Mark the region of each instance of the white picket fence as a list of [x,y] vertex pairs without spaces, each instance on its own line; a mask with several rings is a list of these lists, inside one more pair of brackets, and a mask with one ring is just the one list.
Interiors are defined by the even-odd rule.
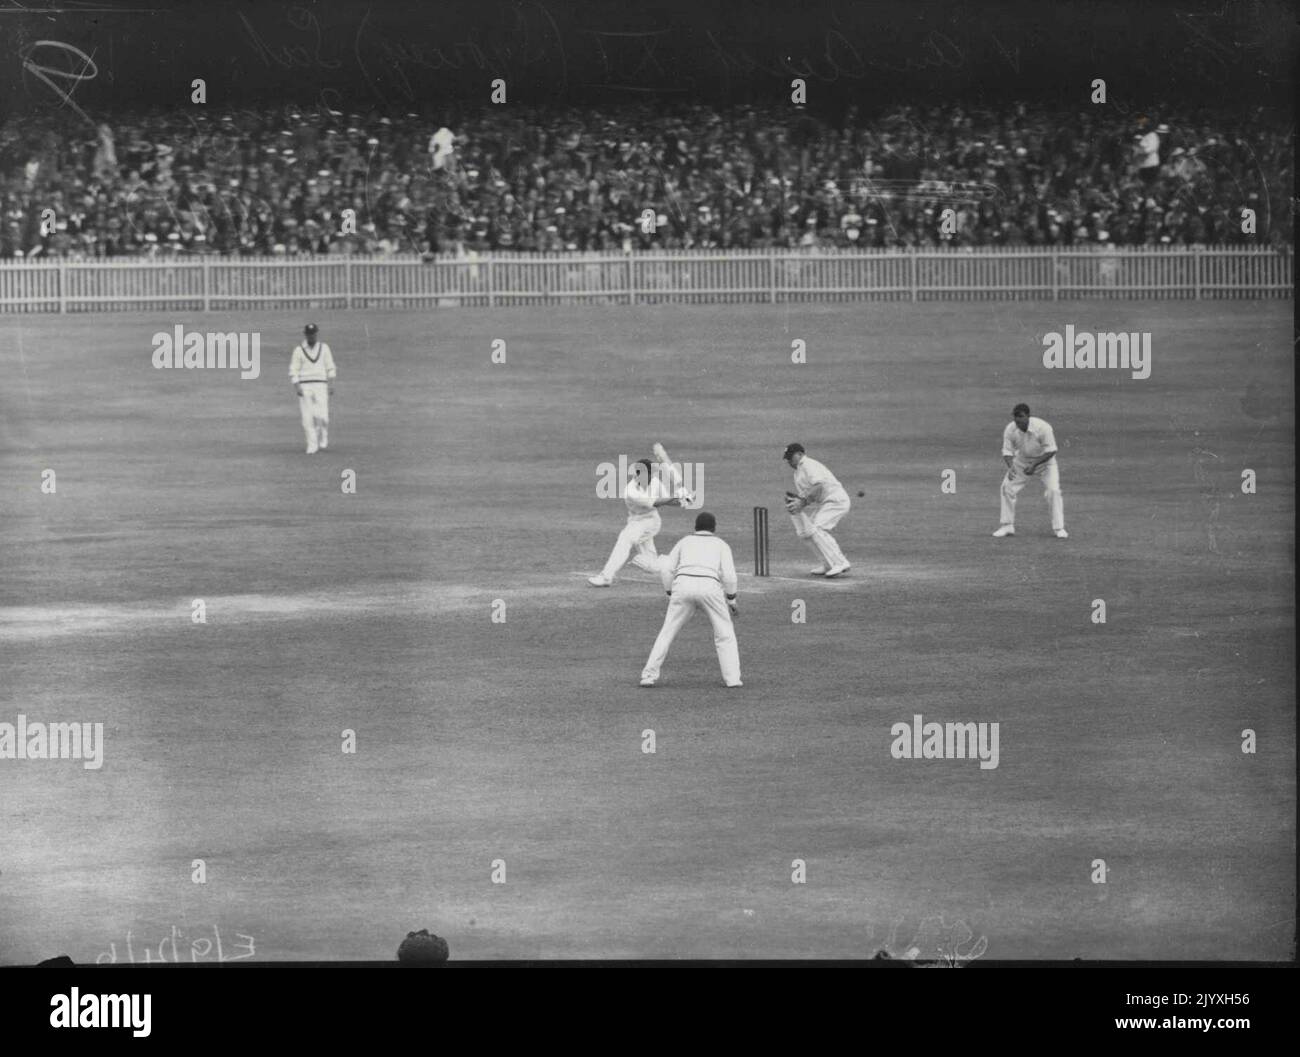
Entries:
[[1086,298],[1166,299],[1287,298],[1293,294],[1292,251],[1260,247],[1163,247],[1018,248],[915,250],[707,250],[630,253],[500,254],[455,257],[195,258],[161,261],[0,261],[0,313],[327,308],[530,306],[565,304],[756,303],[892,300],[912,301],[1081,299]]

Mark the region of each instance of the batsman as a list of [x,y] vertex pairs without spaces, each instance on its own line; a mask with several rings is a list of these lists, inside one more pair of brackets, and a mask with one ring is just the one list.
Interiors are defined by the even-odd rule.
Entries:
[[658,470],[649,458],[640,460],[632,466],[634,475],[624,486],[624,499],[628,513],[627,522],[601,572],[587,579],[593,587],[611,587],[619,570],[629,561],[646,572],[657,573],[662,560],[656,549],[654,540],[662,526],[658,508],[664,506],[683,506],[693,501],[695,497],[683,487],[678,473],[661,444],[657,442],[652,447]]

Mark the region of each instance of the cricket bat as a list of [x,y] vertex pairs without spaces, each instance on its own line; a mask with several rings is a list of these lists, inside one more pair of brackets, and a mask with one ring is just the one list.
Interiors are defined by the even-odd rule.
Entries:
[[658,462],[667,466],[672,492],[675,497],[694,500],[689,494],[684,491],[680,472],[671,459],[663,445],[659,442],[655,442],[652,446],[652,454]]

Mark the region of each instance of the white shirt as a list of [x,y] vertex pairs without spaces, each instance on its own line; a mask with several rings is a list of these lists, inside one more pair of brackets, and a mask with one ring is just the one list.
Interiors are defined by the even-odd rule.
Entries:
[[454,147],[455,135],[448,127],[440,127],[431,137],[429,148],[429,153],[440,154],[449,153]]
[[665,491],[658,476],[652,476],[648,487],[641,486],[635,478],[629,480],[625,487],[625,502],[630,518],[642,517],[651,514],[657,515],[655,500],[671,498]]
[[332,380],[337,376],[336,367],[329,346],[321,341],[307,348],[303,343],[294,348],[289,369],[290,378],[293,383],[327,381]]
[[1154,131],[1150,131],[1141,137],[1139,141],[1139,152],[1140,156],[1139,167],[1144,169],[1158,166],[1160,163],[1159,158],[1160,136]]
[[720,583],[728,597],[737,594],[737,576],[731,549],[725,541],[709,532],[698,531],[679,540],[661,566],[661,580],[665,590],[670,591],[676,576],[689,576],[712,579]]
[[1040,456],[1058,450],[1056,440],[1051,426],[1044,420],[1031,416],[1028,421],[1027,431],[1021,431],[1014,421],[1010,422],[1005,429],[1003,434],[1002,455],[1012,457],[1017,465],[1024,467]]
[[824,464],[805,455],[793,473],[795,491],[800,497],[806,499],[815,489],[818,484],[822,486],[821,494],[812,502],[819,503],[838,498],[848,499],[847,494],[840,483]]
[[455,137],[451,130],[445,127],[441,127],[432,135],[429,145],[429,150],[433,168],[437,169],[442,168],[448,158],[453,153]]

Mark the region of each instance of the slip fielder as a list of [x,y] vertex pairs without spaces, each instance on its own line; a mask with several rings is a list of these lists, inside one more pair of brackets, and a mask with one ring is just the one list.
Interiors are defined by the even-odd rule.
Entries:
[[333,381],[336,377],[336,368],[329,345],[317,341],[318,327],[310,323],[304,327],[304,341],[293,349],[289,371],[289,375],[299,397],[300,410],[307,443],[306,453],[311,454],[328,447],[329,396],[333,393]]
[[711,513],[701,512],[695,519],[695,532],[680,540],[659,566],[661,581],[670,598],[664,622],[643,670],[639,686],[654,687],[675,636],[697,609],[705,612],[711,620],[716,651],[724,682],[729,687],[742,687],[737,641],[731,617],[737,612],[737,577],[731,550],[727,543],[715,535],[717,521]]
[[798,443],[791,443],[785,450],[783,457],[794,471],[795,495],[787,494],[786,508],[791,518],[796,534],[812,551],[822,564],[810,570],[810,574],[833,578],[846,572],[852,567],[830,532],[849,511],[851,504],[847,492],[827,467],[806,455],[804,447]]
[[1045,498],[1049,505],[1052,528],[1057,538],[1068,538],[1064,520],[1063,502],[1056,459],[1057,445],[1052,427],[1045,420],[1031,416],[1028,404],[1020,403],[1013,408],[1013,421],[1004,428],[1002,454],[1007,470],[1001,486],[1001,524],[992,536],[999,538],[1014,535],[1015,506],[1018,494],[1028,484],[1030,476],[1039,475],[1043,482]]
[[624,495],[628,518],[601,573],[588,579],[589,584],[596,587],[608,587],[613,584],[616,574],[631,557],[632,564],[645,571],[654,573],[659,571],[659,558],[654,540],[662,525],[657,508],[663,506],[681,506],[683,497],[669,495],[660,477],[654,474],[650,459],[641,459],[631,467],[631,475],[625,486]]

